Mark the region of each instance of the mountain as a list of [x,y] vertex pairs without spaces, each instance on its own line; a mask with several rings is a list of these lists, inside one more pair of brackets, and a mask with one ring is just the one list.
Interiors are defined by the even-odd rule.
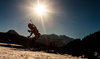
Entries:
[[0,42],[2,43],[6,43],[10,44],[8,43],[13,44],[18,44],[23,46],[27,48],[33,46],[32,43],[33,43],[32,40],[28,39],[28,38],[17,34],[17,32],[13,30],[11,30],[7,32],[0,32]]
[[58,53],[62,53],[67,54],[65,53],[70,54],[74,56],[80,56],[84,55],[84,57],[91,59],[100,59],[99,56],[100,58],[100,31],[98,31],[96,32],[86,36],[82,39],[76,39],[68,43],[68,44],[64,46],[59,48],[58,51],[56,50]]
[[71,41],[74,40],[74,39],[64,35],[60,35],[52,34],[43,34],[45,35],[41,35],[41,37],[36,41],[38,42],[46,45],[49,46],[61,47],[65,45]]
[[[40,46],[43,48],[47,47],[48,48],[56,47],[55,48],[61,47],[65,45],[69,42],[75,39],[68,37],[64,35],[48,34],[44,34],[46,35],[41,35],[39,39],[37,40],[36,41],[35,45],[36,43],[39,47],[40,49]],[[26,37],[20,35],[14,30],[9,30],[8,32],[4,33],[0,33],[0,42],[9,43],[19,44],[24,46],[27,47],[33,47],[34,45],[34,40],[30,38],[30,39]]]
[[81,51],[83,51],[83,53],[87,56],[85,57],[89,57],[93,58],[92,55],[93,57],[96,52],[99,56],[100,54],[100,31],[98,31],[92,34],[88,35],[82,39],[82,49],[85,49]]
[[10,30],[6,33],[16,34],[14,35],[20,35],[14,30]]

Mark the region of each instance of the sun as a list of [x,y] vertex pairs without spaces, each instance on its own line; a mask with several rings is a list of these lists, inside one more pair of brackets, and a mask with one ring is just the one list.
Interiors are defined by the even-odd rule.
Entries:
[[41,16],[45,14],[46,13],[46,9],[45,5],[39,4],[36,6],[35,6],[34,10],[37,14]]

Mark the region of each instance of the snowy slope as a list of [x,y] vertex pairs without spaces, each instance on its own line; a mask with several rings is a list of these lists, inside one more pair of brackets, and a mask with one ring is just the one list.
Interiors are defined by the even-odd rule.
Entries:
[[[26,51],[23,49],[13,48],[0,46],[0,59],[84,59],[86,58],[77,57],[73,57],[70,55],[65,55],[55,54],[47,53],[40,51],[41,52],[37,51]],[[0,44],[1,44],[1,43],[0,42]]]

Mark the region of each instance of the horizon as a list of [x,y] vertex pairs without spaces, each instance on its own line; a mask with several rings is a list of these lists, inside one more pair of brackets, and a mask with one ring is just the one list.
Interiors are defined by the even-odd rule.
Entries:
[[43,17],[44,24],[46,31],[46,33],[45,33],[40,20],[39,20],[40,18],[36,15],[30,14],[34,12],[33,11],[29,9],[31,8],[29,7],[34,7],[31,5],[36,4],[34,3],[38,0],[12,0],[14,1],[10,0],[0,0],[0,32],[7,32],[7,31],[12,29],[19,33],[21,35],[27,36],[30,34],[26,31],[28,30],[28,26],[27,26],[30,21],[29,22],[30,18],[36,26],[42,35],[43,34],[50,34],[65,35],[72,38],[80,38],[80,39],[90,34],[100,30],[100,9],[99,5],[100,6],[99,2],[100,2],[99,0],[74,0],[76,1],[72,0],[50,0],[52,1],[47,0],[43,0],[39,1],[42,3],[42,2],[47,4],[49,10],[53,12],[48,13],[48,17],[47,15]]
[[[41,34],[44,35],[55,35],[60,36],[64,36],[74,39],[81,39],[81,40],[86,37],[90,35],[100,31],[100,30],[89,34],[88,34],[82,38],[73,38],[69,36],[65,35],[61,34],[63,35],[53,33],[49,34]],[[11,29],[5,32],[2,33],[7,33],[9,31],[14,30],[18,35],[25,36],[23,35],[22,35],[15,30],[13,29]],[[34,36],[33,34],[32,38]]]

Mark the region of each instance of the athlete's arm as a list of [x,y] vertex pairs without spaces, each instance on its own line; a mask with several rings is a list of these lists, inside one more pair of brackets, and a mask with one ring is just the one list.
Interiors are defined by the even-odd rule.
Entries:
[[31,31],[30,36],[27,37],[30,38],[31,37],[33,33]]

